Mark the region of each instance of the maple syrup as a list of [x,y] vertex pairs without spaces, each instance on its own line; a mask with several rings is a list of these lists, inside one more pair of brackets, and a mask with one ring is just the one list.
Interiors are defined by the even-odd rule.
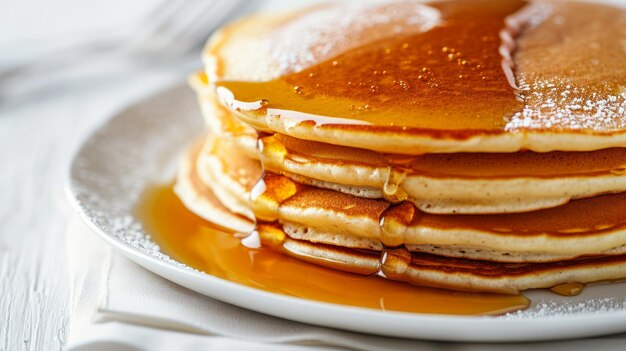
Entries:
[[576,296],[580,294],[583,290],[584,289],[584,285],[579,283],[564,283],[551,288],[550,291],[551,291],[559,295],[566,296]]
[[423,313],[478,315],[499,314],[528,307],[530,301],[522,295],[474,293],[419,287],[374,276],[365,277],[315,265],[284,255],[266,246],[255,249],[247,248],[231,233],[216,228],[187,210],[174,193],[171,186],[148,188],[138,205],[137,213],[145,228],[164,252],[179,261],[204,272],[229,281],[262,290],[319,301],[381,310]]
[[[503,116],[512,116],[524,106],[517,97],[515,87],[503,67],[500,33],[506,31],[505,18],[523,7],[527,2],[518,0],[504,1],[479,0],[435,2],[427,4],[441,13],[439,24],[424,32],[394,36],[352,49],[328,60],[268,82],[228,81],[216,82],[218,94],[236,109],[247,111],[267,109],[268,115],[288,115],[294,118],[316,121],[320,124],[332,123],[345,124],[362,124],[433,129],[474,129],[487,130],[502,129],[506,122]],[[478,37],[481,45],[475,45]]]
[[[302,69],[285,64],[281,76],[269,81],[224,80],[215,82],[219,97],[248,122],[262,128],[267,128],[271,119],[286,117],[291,121],[318,126],[341,125],[347,130],[425,136],[432,138],[464,139],[476,135],[505,134],[512,131],[571,132],[587,131],[611,134],[626,129],[624,83],[626,76],[626,53],[616,35],[622,31],[626,15],[622,9],[590,3],[565,2],[544,4],[540,2],[483,0],[467,1],[432,1],[425,5],[439,14],[438,23],[424,31],[391,35],[353,47],[336,39],[325,37],[308,48],[293,43],[278,50],[273,56],[315,56],[316,47],[341,46],[344,50],[334,50],[338,55],[311,62]],[[217,50],[211,53],[218,63],[223,59]],[[408,18],[395,19],[400,27]],[[288,30],[277,25],[275,31]],[[416,152],[403,149],[401,153]]]

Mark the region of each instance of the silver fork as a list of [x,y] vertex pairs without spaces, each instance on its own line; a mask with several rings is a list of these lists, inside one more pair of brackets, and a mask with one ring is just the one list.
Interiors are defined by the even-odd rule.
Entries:
[[39,75],[43,73],[58,72],[84,63],[88,63],[93,59],[106,59],[113,55],[159,59],[177,57],[200,47],[210,33],[236,13],[242,13],[253,1],[231,0],[166,0],[161,2],[141,20],[136,28],[129,28],[130,36],[124,40],[85,40],[65,48],[20,62],[10,67],[0,70],[0,87],[9,85],[14,78],[25,79],[33,75]]

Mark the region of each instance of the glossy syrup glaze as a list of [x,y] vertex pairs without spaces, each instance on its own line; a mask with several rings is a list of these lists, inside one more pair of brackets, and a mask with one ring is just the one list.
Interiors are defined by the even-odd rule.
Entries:
[[504,19],[524,5],[524,1],[454,1],[434,3],[430,5],[440,13],[441,23],[427,31],[415,34],[395,36],[353,49],[306,69],[269,82],[220,82],[217,86],[230,90],[239,102],[267,101],[264,107],[274,113],[305,112],[308,119],[324,116],[337,117],[339,122],[434,129],[501,129],[505,122],[502,116],[511,116],[523,106],[517,98],[511,80],[503,71],[503,59],[499,51],[502,44],[498,34],[504,29]]
[[374,276],[365,277],[315,265],[302,260],[290,257],[270,248],[266,245],[256,249],[246,247],[232,234],[216,228],[187,210],[174,193],[170,185],[147,189],[137,208],[137,215],[141,219],[146,230],[150,232],[163,251],[177,260],[214,276],[236,283],[262,290],[324,302],[383,310],[422,313],[479,315],[488,314],[497,314],[528,307],[529,301],[523,296],[480,293],[471,293],[419,287]]
[[[479,1],[453,1],[426,3],[438,16],[437,23],[417,32],[392,35],[354,47],[346,44],[335,56],[311,63],[294,72],[284,68],[282,76],[269,81],[240,80],[216,82],[218,92],[226,103],[242,114],[251,113],[257,124],[267,126],[269,119],[286,118],[319,126],[332,125],[355,129],[410,134],[414,132],[437,138],[448,136],[463,138],[479,134],[495,134],[526,130],[557,132],[563,131],[605,133],[620,132],[626,125],[626,52],[624,48],[626,11],[602,5],[569,2]],[[308,51],[315,57],[315,50],[294,45],[279,47],[273,50],[294,50],[293,56],[301,57]],[[274,31],[291,30],[289,25],[279,26]],[[275,56],[290,57],[291,53],[278,51]],[[402,1],[393,4],[404,6]]]

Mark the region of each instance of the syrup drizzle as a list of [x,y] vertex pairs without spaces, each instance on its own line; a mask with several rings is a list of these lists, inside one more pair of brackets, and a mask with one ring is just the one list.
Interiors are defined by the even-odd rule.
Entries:
[[[499,34],[508,32],[504,20],[525,5],[525,1],[501,1],[479,0],[435,2],[427,5],[440,13],[441,19],[439,24],[424,32],[390,37],[349,50],[328,60],[268,82],[225,81],[216,83],[218,96],[235,110],[252,112],[260,116],[266,115],[268,125],[272,116],[283,115],[297,121],[313,121],[317,124],[363,124],[434,129],[476,129],[487,130],[503,128],[506,122],[503,116],[512,116],[524,106],[516,97],[516,91],[510,74],[512,62],[501,55],[512,56],[507,50],[515,48],[511,45],[503,45]],[[259,101],[266,101],[265,107],[261,108]],[[476,38],[480,38],[480,45],[476,45]]]
[[147,189],[137,207],[137,214],[144,226],[165,253],[177,260],[216,277],[258,289],[317,301],[389,311],[424,313],[476,315],[492,315],[527,308],[530,300],[521,295],[475,293],[420,287],[372,276],[365,277],[308,263],[298,258],[292,258],[280,252],[281,237],[264,236],[263,246],[256,248],[249,248],[240,244],[240,240],[230,233],[222,231],[187,210],[174,193],[171,186],[162,186]]
[[583,291],[584,285],[579,283],[565,283],[551,288],[550,291],[551,291],[559,295],[566,296],[577,296]]
[[[341,125],[352,131],[396,132],[402,134],[425,134],[434,139],[442,137],[466,138],[472,136],[526,132],[565,131],[571,134],[581,131],[597,134],[621,133],[626,125],[626,53],[623,49],[623,28],[626,24],[626,10],[592,3],[563,2],[483,1],[445,1],[425,5],[438,13],[436,25],[432,25],[432,15],[418,23],[430,23],[416,33],[403,31],[401,35],[380,38],[373,42],[355,42],[358,47],[352,47],[327,35],[322,38],[333,43],[332,57],[318,56],[314,48],[324,48],[323,41],[300,46],[292,40],[289,45],[278,45],[275,55],[313,58],[312,63],[282,68],[282,76],[267,82],[217,81],[218,94],[240,117],[261,128],[278,128],[277,120],[284,119],[283,130],[289,134],[293,126],[306,123],[320,127],[330,124]],[[245,104],[251,101],[265,101],[264,108],[256,110]],[[529,145],[543,152],[547,146],[529,141]],[[347,128],[351,124],[363,124],[356,128]],[[404,150],[400,153],[416,152],[420,150]],[[388,21],[400,21],[392,15]],[[333,29],[332,22],[322,23]],[[321,24],[308,30],[319,30]],[[299,129],[293,135],[303,135]]]

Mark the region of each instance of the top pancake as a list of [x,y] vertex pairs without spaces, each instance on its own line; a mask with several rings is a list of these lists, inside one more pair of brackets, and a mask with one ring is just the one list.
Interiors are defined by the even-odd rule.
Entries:
[[526,149],[537,151],[585,151],[626,146],[626,23],[626,10],[602,5],[566,2],[528,3],[521,1],[453,1],[422,4],[404,1],[374,1],[323,5],[288,13],[252,16],[226,27],[211,39],[205,51],[206,71],[221,100],[237,117],[258,128],[316,141],[402,154],[465,152],[510,152]]

